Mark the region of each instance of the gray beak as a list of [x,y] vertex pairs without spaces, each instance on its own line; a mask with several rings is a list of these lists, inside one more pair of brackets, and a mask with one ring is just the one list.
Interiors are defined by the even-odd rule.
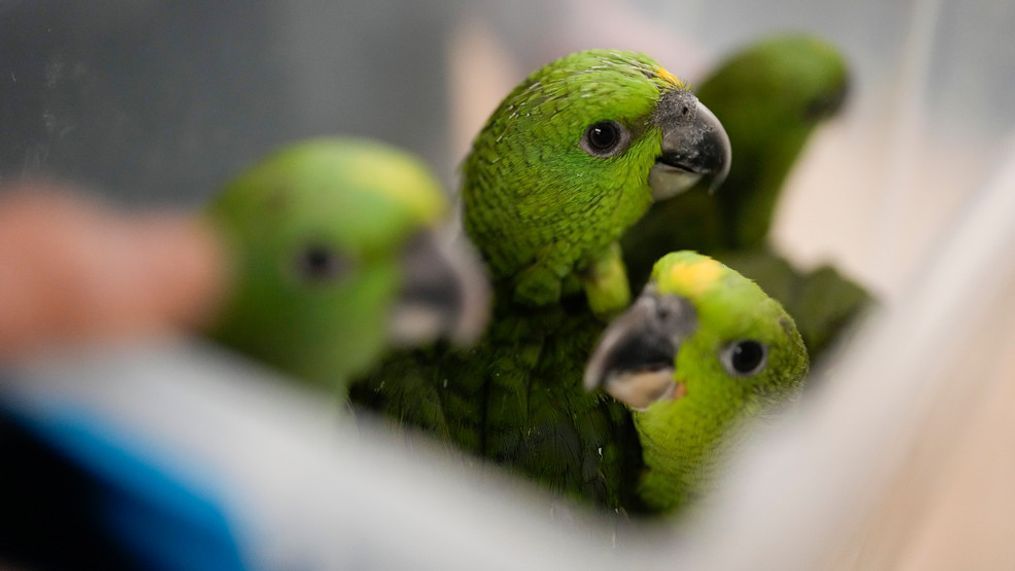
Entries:
[[584,377],[585,387],[589,390],[601,388],[618,400],[637,410],[642,410],[661,399],[683,397],[684,391],[674,380],[675,360],[680,343],[695,330],[697,321],[696,313],[692,305],[682,297],[658,294],[650,283],[630,308],[607,328],[587,365]]
[[732,157],[731,145],[727,134],[717,117],[690,92],[680,90],[666,93],[661,98],[656,111],[655,121],[662,131],[662,151],[651,171],[649,180],[655,200],[666,199],[689,189],[701,181],[706,181],[711,192],[724,181],[730,169]]
[[468,242],[454,239],[444,233],[429,230],[420,233],[410,239],[402,254],[401,265],[404,277],[398,299],[390,315],[389,326],[389,338],[395,346],[410,346],[434,340],[440,337],[447,337],[457,344],[467,344],[476,340],[484,330],[489,314],[490,290],[479,259]]

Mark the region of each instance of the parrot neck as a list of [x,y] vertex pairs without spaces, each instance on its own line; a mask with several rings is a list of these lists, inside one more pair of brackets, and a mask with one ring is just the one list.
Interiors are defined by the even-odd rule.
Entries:
[[537,264],[560,280],[566,278],[579,266],[600,254],[647,211],[652,201],[652,192],[648,180],[653,154],[645,152],[624,164],[625,168],[598,178],[588,173],[581,163],[532,163],[525,160],[492,160],[485,155],[493,152],[491,145],[481,145],[485,138],[477,142],[465,164],[462,191],[464,228],[488,264],[494,279],[511,279]]
[[743,249],[761,246],[766,243],[781,193],[812,129],[807,128],[788,133],[775,142],[770,140],[736,147],[737,155],[726,183],[716,193],[722,222],[721,228],[726,228],[725,247],[731,249]]
[[634,413],[634,420],[642,447],[644,469],[638,487],[638,495],[651,509],[668,512],[678,510],[705,491],[721,455],[722,440],[736,421],[737,406],[725,406],[717,411],[713,398],[703,398],[696,401],[686,397],[680,401],[657,404],[645,411]]

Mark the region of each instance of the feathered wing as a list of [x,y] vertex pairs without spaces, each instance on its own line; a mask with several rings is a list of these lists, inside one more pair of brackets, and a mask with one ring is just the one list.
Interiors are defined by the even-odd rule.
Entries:
[[640,449],[630,416],[624,407],[601,393],[587,393],[581,383],[585,363],[604,326],[581,303],[572,308],[555,307],[522,311],[516,307],[500,308],[494,324],[479,345],[471,349],[438,348],[394,354],[377,369],[353,385],[351,396],[354,405],[378,412],[399,425],[420,429],[457,448],[523,474],[551,491],[613,509],[638,509],[632,490],[639,469]]

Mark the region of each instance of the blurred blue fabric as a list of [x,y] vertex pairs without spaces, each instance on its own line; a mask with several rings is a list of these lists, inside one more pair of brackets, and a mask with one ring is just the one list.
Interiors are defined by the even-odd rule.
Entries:
[[[212,493],[168,459],[138,444],[120,430],[86,411],[70,408],[39,414],[10,401],[2,403],[3,418],[0,422],[0,452],[6,460],[0,487],[8,527],[0,544],[0,559],[34,568],[127,568],[171,570],[237,570],[246,568],[239,547],[226,516]],[[19,522],[34,520],[42,525],[21,526]]]

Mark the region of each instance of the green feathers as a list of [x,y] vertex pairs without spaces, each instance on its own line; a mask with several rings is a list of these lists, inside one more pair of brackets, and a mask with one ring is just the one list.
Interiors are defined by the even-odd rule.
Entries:
[[[762,43],[727,62],[699,92],[728,124],[739,158],[731,173],[730,138],[718,120],[680,81],[646,55],[598,49],[566,56],[533,73],[507,96],[476,138],[463,166],[463,224],[488,266],[495,288],[494,321],[477,345],[468,349],[443,343],[390,355],[350,388],[355,405],[384,414],[396,424],[422,429],[454,448],[526,475],[552,491],[620,511],[675,511],[707,489],[732,432],[742,421],[795,395],[809,367],[805,344],[823,346],[866,298],[830,270],[802,276],[766,249],[766,236],[783,181],[814,127],[836,110],[845,93],[846,70],[836,51],[813,39],[788,38]],[[433,234],[446,209],[438,184],[414,159],[394,149],[362,141],[324,140],[298,145],[266,159],[230,184],[209,213],[234,249],[236,287],[213,332],[217,338],[306,380],[341,388],[350,375],[359,375],[392,343],[417,343],[466,329],[469,301],[466,273]],[[690,248],[712,251],[761,282],[801,320],[800,332],[783,306],[734,269],[694,252],[667,253]],[[625,309],[631,300],[625,258],[641,278],[652,278],[636,302],[604,331],[602,320]],[[716,195],[708,192],[728,175],[728,182]]]
[[586,371],[586,386],[600,386],[635,409],[633,413],[645,467],[636,485],[639,497],[653,510],[675,510],[708,488],[723,447],[733,429],[747,418],[796,394],[809,367],[806,348],[789,315],[753,282],[710,258],[690,252],[668,254],[655,265],[651,281],[634,305],[608,328]]
[[586,392],[581,385],[583,366],[603,326],[577,298],[571,303],[536,309],[524,309],[498,302],[488,334],[472,349],[454,349],[440,345],[432,349],[399,354],[386,360],[383,365],[353,386],[350,395],[355,404],[381,413],[399,425],[418,428],[446,442],[450,448],[465,451],[528,477],[553,492],[611,508],[625,507],[631,503],[623,499],[625,476],[638,461],[638,443],[624,407],[606,395]]
[[825,42],[807,36],[780,36],[754,44],[729,58],[700,87],[697,94],[723,121],[737,155],[724,186],[713,195],[701,187],[654,206],[621,241],[633,284],[643,284],[657,259],[668,251],[690,249],[713,255],[756,281],[785,306],[800,327],[813,357],[818,355],[869,300],[862,288],[825,267],[812,274],[798,271],[768,248],[767,237],[780,193],[791,170],[814,129],[839,111],[848,90],[848,73],[842,56]]
[[[551,268],[559,281],[572,272],[576,263],[603,249],[648,209],[651,200],[648,173],[660,151],[661,134],[651,121],[662,90],[679,88],[656,76],[659,66],[647,57],[620,52],[596,51],[570,55],[534,73],[510,93],[480,132],[464,165],[463,201],[467,210],[466,227],[471,237],[484,252],[495,278],[512,276],[540,261]],[[580,142],[587,127],[608,118],[623,123],[635,131],[624,152],[606,160],[583,151]]]
[[[629,300],[623,267],[610,245],[647,210],[659,186],[687,187],[689,174],[697,178],[724,175],[729,151],[720,125],[670,73],[647,56],[619,51],[593,50],[564,57],[533,73],[507,96],[476,138],[464,165],[463,199],[466,229],[488,263],[494,279],[510,281],[514,299],[528,305],[543,306],[560,300],[564,280],[575,277],[593,290],[590,295],[598,313],[605,314],[623,307]],[[650,180],[658,159],[671,157],[683,172]],[[613,270],[590,279],[588,273],[602,263]]]
[[790,171],[815,128],[839,112],[847,95],[849,79],[845,62],[837,50],[825,42],[807,36],[784,36],[760,42],[733,56],[720,66],[697,90],[698,96],[711,107],[724,122],[736,151],[736,162],[721,191],[715,194],[721,221],[718,246],[727,249],[743,249],[764,245],[780,192]]
[[494,322],[478,346],[468,351],[441,347],[394,356],[364,378],[351,394],[355,403],[382,412],[398,422],[424,428],[460,448],[525,473],[550,489],[616,508],[628,505],[622,493],[630,458],[638,459],[637,441],[624,407],[602,395],[586,393],[580,385],[585,362],[602,327],[599,317],[621,310],[629,301],[627,279],[615,239],[644,212],[655,196],[681,190],[700,180],[722,179],[729,162],[728,140],[717,120],[669,73],[645,55],[595,49],[562,58],[537,71],[507,96],[475,141],[464,168],[464,225],[492,271],[496,293]]
[[[714,260],[689,252],[668,255],[658,262],[652,282],[635,304],[603,333],[599,318],[626,306],[629,289],[617,239],[629,226],[641,233],[639,218],[652,202],[694,186],[694,190],[653,207],[652,213],[680,203],[683,223],[661,218],[660,229],[690,233],[705,246],[742,240],[727,224],[747,224],[748,213],[718,201],[706,188],[725,175],[730,163],[729,141],[713,115],[664,70],[645,56],[596,50],[562,58],[530,76],[507,97],[480,133],[464,166],[464,225],[491,269],[496,293],[494,322],[476,348],[465,350],[443,346],[395,355],[353,387],[353,401],[405,425],[421,428],[457,448],[524,474],[553,491],[613,509],[665,511],[679,508],[708,487],[718,458],[736,424],[796,393],[807,371],[807,352],[791,317],[753,282]],[[747,160],[737,200],[767,204],[769,187],[776,190],[818,116],[803,115],[778,115],[777,123],[790,133],[766,149],[778,164]],[[675,248],[666,234],[661,241],[644,243],[625,256],[658,258]],[[826,93],[818,88],[809,100],[820,108]],[[758,93],[747,91],[738,105],[750,106]],[[582,388],[602,386],[619,401]],[[760,217],[769,218],[772,208],[758,206]],[[842,85],[834,84],[826,92],[841,95]]]
[[729,58],[698,88],[698,96],[723,120],[737,157],[721,190],[712,196],[701,187],[656,206],[625,240],[633,253],[636,249],[639,275],[643,281],[659,255],[674,245],[705,251],[743,249],[764,245],[778,196],[789,172],[814,128],[835,114],[840,107],[846,94],[848,79],[845,63],[837,51],[826,43],[808,37],[788,36],[760,42]]
[[[232,252],[234,284],[212,331],[213,338],[303,379],[342,390],[348,377],[370,365],[390,342],[425,340],[458,326],[458,318],[439,319],[408,332],[398,310],[410,305],[417,315],[430,310],[435,317],[454,313],[464,302],[466,289],[477,286],[464,283],[462,265],[440,252],[431,234],[447,209],[441,189],[422,164],[404,152],[377,143],[350,139],[325,139],[301,143],[271,155],[229,183],[209,208],[208,216]],[[423,277],[434,287],[457,292],[435,305],[416,299]],[[422,264],[437,269],[422,277],[417,268]]]

